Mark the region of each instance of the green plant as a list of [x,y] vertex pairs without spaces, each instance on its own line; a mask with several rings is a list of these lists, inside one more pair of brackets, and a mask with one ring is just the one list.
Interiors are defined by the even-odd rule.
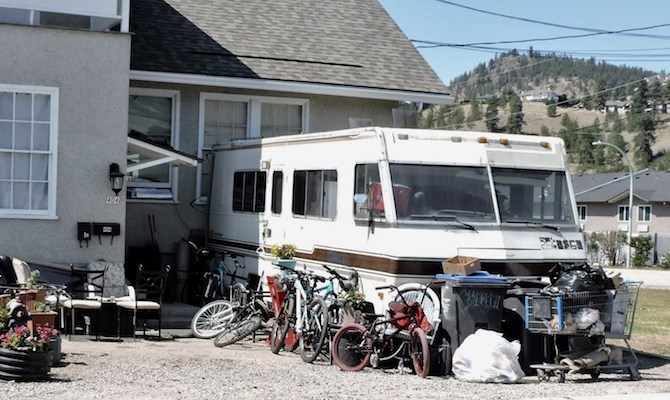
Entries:
[[35,334],[31,333],[28,327],[22,325],[11,328],[10,331],[0,336],[0,346],[7,349],[16,350],[25,349],[35,351],[43,351],[48,349],[48,344],[50,339],[59,333],[57,329],[54,329],[47,326],[37,325]]
[[662,269],[666,269],[664,270],[670,269],[670,253],[665,253],[660,256],[660,257],[659,267]]
[[40,271],[36,269],[35,269],[33,270],[32,270],[29,276],[26,280],[24,284],[24,287],[28,289],[32,289],[33,288],[37,285],[38,281],[38,277],[40,276]]
[[0,329],[3,329],[7,327],[10,318],[10,314],[8,309],[4,307],[0,307]]
[[638,267],[643,267],[648,266],[649,260],[653,246],[653,242],[651,236],[640,236],[631,238],[631,246],[634,250],[631,262],[633,266]]
[[338,294],[338,299],[342,305],[347,306],[347,305],[351,306],[356,309],[361,308],[365,300],[364,295],[355,288],[351,287],[352,288],[342,291]]
[[50,311],[50,307],[45,303],[41,301],[36,301],[34,305],[34,311],[39,312],[45,312]]
[[295,255],[296,250],[296,246],[292,244],[285,244],[281,245],[277,244],[274,244],[271,249],[271,253],[276,257],[282,259],[292,259]]

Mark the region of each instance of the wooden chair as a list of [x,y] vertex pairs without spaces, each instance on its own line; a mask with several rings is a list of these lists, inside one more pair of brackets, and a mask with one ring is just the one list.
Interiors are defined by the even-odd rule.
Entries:
[[[76,330],[76,310],[81,310],[81,313],[90,318],[90,314],[96,314],[96,341],[100,337],[100,318],[102,306],[106,268],[98,270],[80,269],[76,269],[71,263],[71,282],[68,288],[69,298],[63,301],[61,305],[63,311],[70,314],[70,340],[72,335]],[[90,324],[85,321],[84,333],[90,334]]]
[[170,265],[165,265],[158,271],[151,271],[147,270],[140,264],[136,275],[135,286],[128,288],[130,293],[130,300],[116,301],[117,309],[117,336],[120,337],[121,319],[121,311],[133,311],[132,325],[133,323],[133,339],[135,339],[138,318],[143,320],[143,336],[146,340],[146,321],[149,319],[158,319],[158,335],[157,339],[161,340],[162,320],[162,313],[161,308],[164,291],[167,278],[171,269]]

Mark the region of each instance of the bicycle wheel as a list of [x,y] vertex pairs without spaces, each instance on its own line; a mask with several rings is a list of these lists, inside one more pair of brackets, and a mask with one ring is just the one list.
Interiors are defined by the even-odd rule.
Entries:
[[261,326],[262,320],[258,315],[253,315],[243,320],[234,325],[231,329],[226,329],[214,338],[214,342],[215,346],[220,347],[226,346],[237,342],[248,336],[258,329]]
[[320,353],[324,343],[328,327],[328,312],[326,304],[324,300],[320,298],[314,298],[307,307],[307,316],[306,320],[307,324],[299,338],[300,354],[304,362],[310,363],[316,360]]
[[366,328],[359,324],[352,323],[345,325],[339,329],[334,338],[331,350],[333,361],[342,371],[360,371],[368,365],[372,352],[372,339],[366,336]]
[[287,295],[287,296],[281,306],[271,330],[270,339],[270,345],[272,353],[277,354],[283,348],[290,324],[289,317],[292,308],[291,305],[295,303],[292,295]]
[[430,368],[430,354],[427,339],[424,331],[420,327],[416,327],[411,331],[410,342],[410,354],[416,375],[424,379],[428,375]]
[[191,331],[196,338],[207,339],[213,338],[220,333],[223,329],[234,317],[235,313],[235,309],[233,304],[226,300],[215,300],[200,308],[193,317],[191,323]]

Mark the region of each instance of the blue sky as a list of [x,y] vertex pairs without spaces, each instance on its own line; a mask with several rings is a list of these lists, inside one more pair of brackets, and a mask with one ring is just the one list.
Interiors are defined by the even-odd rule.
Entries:
[[[455,44],[510,41],[591,34],[593,30],[604,31],[631,30],[626,33],[616,34],[602,34],[584,37],[514,43],[487,44],[482,46],[500,48],[502,52],[513,48],[526,51],[532,46],[535,51],[552,51],[560,54],[567,53],[576,58],[593,58],[614,64],[634,66],[657,72],[664,70],[670,73],[670,0],[650,0],[643,2],[616,0],[566,0],[554,2],[535,0],[379,0],[410,40]],[[495,57],[496,50],[477,50],[459,47],[417,48],[446,85],[454,78]],[[522,21],[462,8],[448,2],[493,13],[564,26],[560,27]],[[650,29],[636,29],[664,25]],[[567,26],[583,29],[568,29]],[[423,44],[414,42],[417,47]]]

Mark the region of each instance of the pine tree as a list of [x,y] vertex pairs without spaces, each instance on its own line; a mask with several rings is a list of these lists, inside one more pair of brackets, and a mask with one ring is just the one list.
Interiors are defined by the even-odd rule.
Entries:
[[[627,166],[623,162],[621,154],[615,149],[607,146],[605,150],[606,151],[605,158],[605,172],[615,172],[627,170]],[[627,150],[627,145],[621,133],[611,133],[607,139],[608,142],[626,152]]]
[[497,132],[498,130],[499,117],[498,104],[498,98],[494,96],[487,100],[487,106],[485,114],[485,121],[486,127],[489,132]]
[[512,93],[509,98],[509,109],[510,115],[506,127],[506,132],[513,134],[522,134],[522,126],[524,123],[523,118],[524,116],[522,111],[523,107],[522,103],[518,95]]

